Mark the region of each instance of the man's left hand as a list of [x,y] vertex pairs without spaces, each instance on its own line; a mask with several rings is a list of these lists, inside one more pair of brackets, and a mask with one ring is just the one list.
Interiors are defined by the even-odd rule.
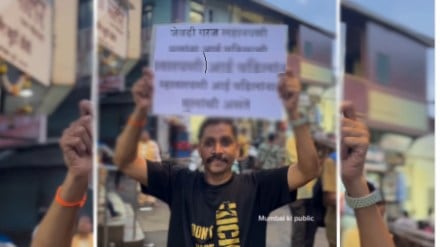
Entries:
[[297,111],[300,93],[301,93],[301,84],[299,80],[292,71],[288,70],[286,72],[279,75],[278,93],[281,99],[286,110],[290,120],[298,119],[298,111]]

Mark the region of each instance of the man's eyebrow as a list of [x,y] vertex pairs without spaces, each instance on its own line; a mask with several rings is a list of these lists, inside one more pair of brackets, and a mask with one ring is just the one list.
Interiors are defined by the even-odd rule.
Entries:
[[231,136],[221,136],[220,139],[235,139]]

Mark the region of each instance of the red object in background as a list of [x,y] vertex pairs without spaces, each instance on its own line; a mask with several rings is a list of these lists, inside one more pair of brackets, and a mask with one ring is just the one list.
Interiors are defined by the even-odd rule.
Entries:
[[176,149],[180,151],[186,151],[191,150],[191,144],[187,141],[179,141],[181,142],[177,142],[176,145]]
[[40,134],[40,130],[41,120],[38,116],[0,116],[0,148],[5,148],[23,145],[29,144],[37,141]]

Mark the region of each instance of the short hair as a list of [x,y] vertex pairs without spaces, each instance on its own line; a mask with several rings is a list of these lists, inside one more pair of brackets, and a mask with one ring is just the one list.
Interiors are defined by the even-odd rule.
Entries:
[[206,118],[202,123],[199,129],[198,136],[198,140],[200,141],[204,133],[205,129],[209,126],[220,124],[222,123],[225,124],[229,125],[232,131],[234,138],[238,137],[237,136],[237,129],[232,120],[227,118]]

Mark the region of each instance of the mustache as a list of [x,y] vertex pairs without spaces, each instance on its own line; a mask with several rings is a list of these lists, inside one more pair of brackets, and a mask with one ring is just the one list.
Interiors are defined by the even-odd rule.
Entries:
[[224,161],[222,162],[228,163],[229,160],[221,155],[222,154],[213,154],[213,155],[209,157],[206,161],[207,164],[209,164],[215,160]]

